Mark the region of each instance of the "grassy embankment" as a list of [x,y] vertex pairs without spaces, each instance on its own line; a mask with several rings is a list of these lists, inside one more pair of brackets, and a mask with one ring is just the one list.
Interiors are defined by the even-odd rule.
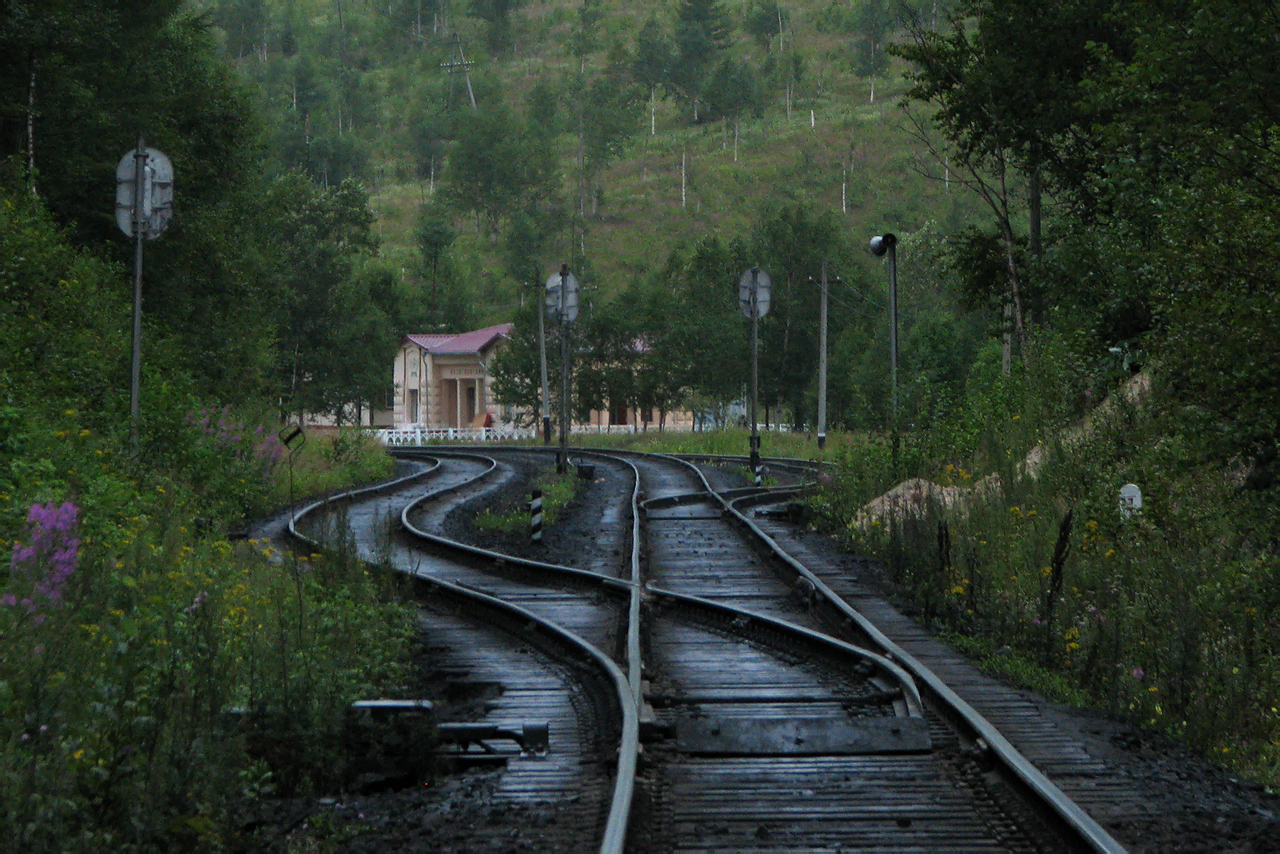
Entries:
[[[226,479],[220,486],[194,485],[180,474],[121,472],[117,452],[87,435],[48,469],[75,462],[79,477],[115,480],[114,505],[96,500],[92,490],[46,489],[47,501],[21,501],[27,508],[12,548],[0,622],[0,709],[6,733],[0,747],[0,826],[17,849],[73,851],[215,848],[231,842],[227,809],[239,799],[324,788],[341,772],[337,737],[343,709],[350,701],[395,690],[405,677],[411,618],[389,576],[371,571],[349,554],[313,555],[294,561],[267,542],[234,541],[203,529],[225,523],[209,510],[238,503],[251,491],[250,510],[288,501],[288,470],[271,439],[259,440],[225,413],[217,413],[213,435],[189,437],[204,473]],[[314,440],[295,462],[292,485],[295,497],[386,474],[387,459],[381,450],[352,437]],[[249,710],[246,726],[235,725],[226,711],[236,706]]]

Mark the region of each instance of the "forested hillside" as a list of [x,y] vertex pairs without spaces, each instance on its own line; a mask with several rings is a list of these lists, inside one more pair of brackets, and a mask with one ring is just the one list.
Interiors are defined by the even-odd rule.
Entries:
[[[201,4],[224,37],[225,53],[255,86],[268,123],[272,169],[303,171],[322,185],[357,176],[370,191],[385,261],[422,302],[426,328],[461,328],[520,317],[527,334],[535,287],[564,262],[588,285],[588,313],[577,333],[589,372],[576,391],[578,411],[613,403],[668,408],[693,394],[710,413],[723,413],[745,381],[743,329],[733,289],[744,265],[761,264],[771,271],[781,294],[764,326],[766,404],[774,417],[804,423],[814,418],[818,278],[824,258],[842,282],[833,288],[833,420],[852,426],[883,424],[886,282],[864,247],[871,234],[893,230],[921,247],[903,263],[920,274],[904,278],[903,323],[924,384],[959,383],[988,318],[961,315],[932,267],[943,249],[939,236],[973,222],[980,203],[959,186],[925,174],[929,150],[912,137],[896,104],[903,63],[891,61],[885,46],[904,32],[894,3],[583,3],[295,2],[212,0]],[[520,366],[527,354],[503,367],[505,395],[526,407],[532,403]],[[931,24],[942,21],[948,5],[929,2],[913,11]],[[630,345],[641,336],[654,357],[639,361]],[[936,395],[927,388],[914,395],[926,409]]]

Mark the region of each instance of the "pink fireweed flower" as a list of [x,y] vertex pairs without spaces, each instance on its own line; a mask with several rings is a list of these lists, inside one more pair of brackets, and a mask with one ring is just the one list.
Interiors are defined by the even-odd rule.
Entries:
[[38,609],[38,599],[42,598],[55,605],[61,601],[64,585],[76,567],[80,542],[76,535],[78,509],[73,503],[66,502],[59,506],[39,504],[32,505],[27,516],[29,528],[29,543],[14,543],[10,566],[10,580],[27,580],[31,585],[31,594],[20,599],[12,592],[0,598],[0,604],[11,606],[21,604],[31,614]]

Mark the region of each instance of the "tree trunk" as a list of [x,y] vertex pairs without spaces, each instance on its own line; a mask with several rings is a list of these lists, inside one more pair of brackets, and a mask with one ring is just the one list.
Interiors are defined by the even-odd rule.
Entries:
[[37,61],[34,51],[29,55],[28,64],[28,79],[26,131],[27,165],[27,177],[29,193],[33,196],[38,196],[35,173],[34,130],[34,122],[36,87],[36,71]]
[[1042,235],[1042,182],[1038,155],[1034,155],[1030,167],[1028,194],[1029,236],[1029,248],[1033,257],[1039,258],[1043,256]]
[[1020,279],[1016,259],[1014,237],[1010,223],[1007,217],[1001,220],[1000,226],[1004,244],[1013,318],[1014,332],[1018,345],[1020,358],[1025,360],[1025,329],[1024,329]]
[[681,207],[683,210],[686,206],[686,153],[682,150],[681,169]]

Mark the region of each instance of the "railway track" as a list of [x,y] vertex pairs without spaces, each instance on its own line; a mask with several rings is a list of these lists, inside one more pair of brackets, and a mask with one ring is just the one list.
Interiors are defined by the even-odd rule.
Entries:
[[[705,458],[695,461],[630,454],[584,454],[611,484],[632,483],[593,504],[595,536],[560,566],[487,551],[446,538],[450,509],[510,487],[547,459],[532,451],[438,454],[412,482],[306,509],[300,527],[319,533],[325,515],[349,527],[361,553],[411,573],[425,586],[427,602],[450,602],[444,616],[426,620],[466,673],[508,686],[540,685],[505,693],[495,712],[547,718],[551,750],[509,763],[500,797],[556,804],[573,797],[573,846],[546,850],[663,851],[1013,851],[1122,850],[1004,743],[920,673],[912,657],[876,636],[826,584],[753,526],[751,507],[786,500],[786,492],[741,487],[741,461]],[[798,485],[808,466],[792,462],[774,466],[775,480]],[[509,643],[466,639],[497,625]],[[634,741],[643,726],[644,750]]]

